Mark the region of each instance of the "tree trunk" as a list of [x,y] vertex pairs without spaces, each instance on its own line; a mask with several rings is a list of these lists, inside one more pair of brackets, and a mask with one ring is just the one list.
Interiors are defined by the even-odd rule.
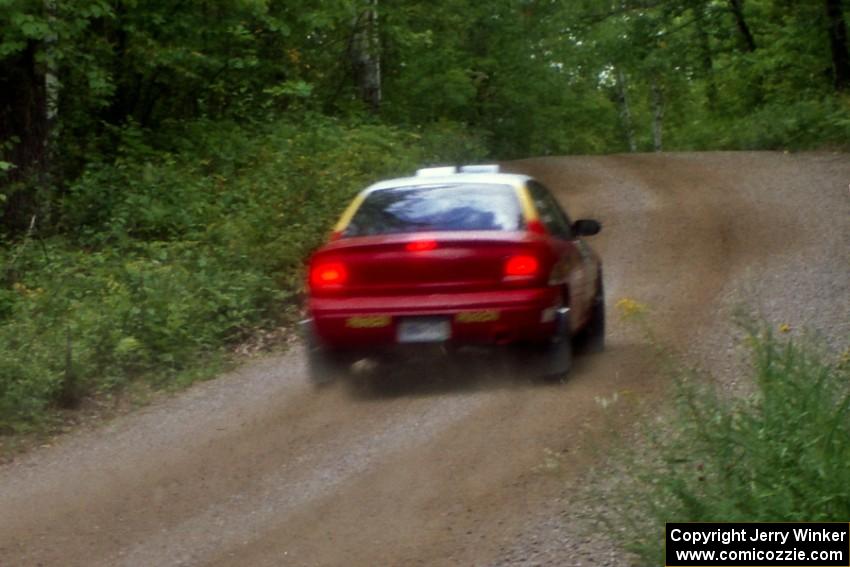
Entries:
[[[46,121],[48,130],[46,135],[49,147],[53,141],[49,139],[54,133],[54,128],[58,115],[58,109],[61,84],[58,77],[59,73],[57,46],[58,37],[54,31],[45,40],[45,50],[48,56],[45,71]],[[56,6],[56,0],[44,0],[44,6],[52,29],[56,29],[57,25]]]
[[616,84],[618,101],[620,108],[620,114],[625,134],[629,149],[629,151],[633,153],[637,151],[637,145],[635,136],[631,110],[628,98],[626,79],[625,75],[621,69],[617,69],[617,79]]
[[39,45],[36,41],[30,41],[24,49],[0,61],[0,160],[13,164],[14,168],[0,175],[0,194],[6,198],[2,201],[2,226],[13,233],[25,230],[36,209],[35,189],[31,184],[15,187],[15,182],[29,178],[34,173],[42,173],[46,165],[46,146],[48,130],[48,104],[45,72],[36,64],[36,55]]
[[850,55],[848,55],[847,30],[842,8],[841,0],[826,0],[825,4],[828,24],[828,28],[831,49],[834,78],[834,85],[837,90],[847,90],[850,86]]
[[359,96],[373,112],[377,112],[380,106],[382,96],[381,87],[381,75],[378,18],[378,0],[366,0],[366,7],[356,18],[353,34],[350,54]]
[[740,34],[744,43],[745,50],[748,52],[754,52],[757,47],[756,43],[744,16],[743,11],[743,0],[729,0],[730,7]]
[[693,8],[696,23],[701,62],[706,82],[706,99],[709,110],[714,111],[717,106],[717,89],[714,75],[713,54],[711,48],[710,39],[706,28],[705,13],[706,6],[700,5]]
[[663,130],[664,108],[664,98],[662,89],[657,77],[653,75],[651,82],[653,117],[653,131],[654,151],[659,152],[663,151]]

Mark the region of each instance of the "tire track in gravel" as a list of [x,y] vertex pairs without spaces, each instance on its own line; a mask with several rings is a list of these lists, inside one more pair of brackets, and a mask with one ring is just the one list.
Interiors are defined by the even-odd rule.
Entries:
[[[651,305],[650,322],[663,340],[685,350],[707,330],[729,326],[719,307],[729,286],[748,266],[799,250],[801,239],[776,239],[776,228],[800,221],[792,207],[740,187],[762,176],[769,179],[762,191],[796,191],[800,178],[816,178],[825,186],[850,182],[846,155],[831,170],[809,157],[756,154],[637,155],[532,159],[510,164],[510,168],[532,174],[550,186],[575,217],[596,216],[606,228],[590,241],[603,255],[611,326],[608,352],[579,359],[568,383],[547,388],[478,361],[459,366],[433,365],[384,389],[336,386],[313,392],[306,383],[300,349],[266,359],[93,431],[70,435],[53,448],[36,451],[0,469],[0,565],[348,565],[487,564],[522,546],[522,536],[553,501],[563,502],[563,480],[577,480],[605,449],[606,431],[629,427],[634,417],[626,403],[604,410],[598,400],[615,395],[662,403],[664,385],[644,336],[619,323],[612,306],[619,297],[632,297]],[[554,458],[564,474],[552,476],[541,465]],[[556,562],[569,565],[569,548]]]

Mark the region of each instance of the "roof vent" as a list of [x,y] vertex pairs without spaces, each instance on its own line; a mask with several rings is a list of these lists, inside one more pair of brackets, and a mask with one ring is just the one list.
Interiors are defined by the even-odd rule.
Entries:
[[486,174],[499,173],[501,167],[497,164],[486,164],[484,165],[467,165],[460,167],[460,172],[470,174]]
[[416,172],[416,177],[435,177],[451,175],[457,173],[457,168],[454,166],[449,166],[445,167],[438,167],[418,169]]

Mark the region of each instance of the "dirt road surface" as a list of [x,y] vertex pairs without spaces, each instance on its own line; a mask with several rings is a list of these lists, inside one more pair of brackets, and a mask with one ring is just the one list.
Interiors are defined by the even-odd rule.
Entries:
[[[607,429],[631,427],[631,413],[599,403],[615,395],[663,404],[663,382],[644,336],[615,317],[613,303],[625,296],[650,305],[650,322],[659,337],[721,373],[730,373],[737,358],[728,308],[740,300],[796,328],[810,324],[837,346],[850,335],[850,156],[842,154],[716,153],[530,159],[510,164],[511,169],[533,174],[550,186],[575,218],[593,216],[602,221],[604,232],[590,241],[604,259],[610,327],[608,351],[579,359],[567,384],[549,387],[474,360],[462,366],[432,365],[387,387],[369,388],[339,384],[316,391],[306,382],[301,349],[248,364],[238,371],[90,431],[69,435],[54,447],[39,449],[0,469],[0,565],[486,565],[530,562],[529,557],[564,565],[581,565],[572,543],[563,534],[548,542],[545,556],[538,553],[533,522],[565,503],[564,490],[573,482],[588,482],[585,471],[606,448]],[[546,473],[542,464],[557,454],[561,474]]]

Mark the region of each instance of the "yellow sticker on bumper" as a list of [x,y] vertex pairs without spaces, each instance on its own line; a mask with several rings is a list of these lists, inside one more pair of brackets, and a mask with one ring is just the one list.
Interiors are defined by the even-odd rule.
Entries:
[[484,311],[471,311],[458,313],[455,317],[456,322],[461,323],[479,323],[495,321],[499,319],[499,312],[494,310],[486,310]]
[[346,326],[352,328],[379,328],[389,326],[391,322],[391,316],[377,315],[375,316],[357,316],[351,317],[346,320]]

